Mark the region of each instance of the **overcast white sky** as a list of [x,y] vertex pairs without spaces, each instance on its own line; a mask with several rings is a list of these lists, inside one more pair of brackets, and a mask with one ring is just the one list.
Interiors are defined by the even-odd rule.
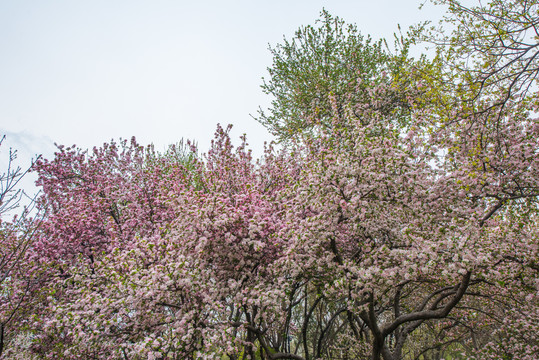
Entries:
[[8,145],[19,149],[22,164],[35,154],[43,153],[49,158],[54,150],[53,143],[91,147],[113,139],[136,137],[141,144],[154,143],[159,150],[183,138],[196,139],[202,152],[206,152],[217,123],[234,125],[233,136],[237,137],[245,132],[255,153],[260,153],[264,141],[272,139],[265,129],[249,116],[271,100],[260,91],[259,84],[272,60],[267,45],[279,43],[285,35],[289,39],[300,25],[313,24],[323,7],[350,23],[355,23],[363,34],[391,38],[399,23],[404,28],[419,21],[439,19],[443,9],[429,5],[419,11],[420,0],[243,0],[174,1],[98,0],[79,1],[71,0],[0,0],[0,133],[7,134],[6,146],[1,150],[5,155]]

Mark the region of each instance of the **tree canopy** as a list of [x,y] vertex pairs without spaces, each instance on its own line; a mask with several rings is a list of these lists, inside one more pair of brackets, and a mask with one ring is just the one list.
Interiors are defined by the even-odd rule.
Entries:
[[398,55],[390,54],[383,40],[374,40],[369,36],[363,36],[354,24],[347,24],[341,18],[332,16],[328,11],[323,10],[314,25],[301,26],[290,41],[284,38],[282,43],[269,48],[273,56],[273,65],[268,67],[269,79],[263,79],[262,90],[273,98],[270,109],[265,111],[260,109],[257,120],[281,141],[288,141],[299,137],[316,135],[320,131],[334,131],[333,110],[345,113],[344,105],[353,102],[367,104],[370,100],[369,91],[378,85],[392,83],[394,87],[385,104],[384,116],[402,117],[407,114],[407,105],[401,84],[397,88],[395,79],[398,78],[407,56],[407,48],[400,50]]

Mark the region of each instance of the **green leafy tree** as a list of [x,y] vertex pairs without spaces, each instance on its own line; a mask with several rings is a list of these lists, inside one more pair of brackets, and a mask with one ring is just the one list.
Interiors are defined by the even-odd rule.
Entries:
[[262,90],[267,94],[273,96],[270,109],[266,111],[260,109],[256,119],[281,141],[291,140],[300,135],[312,136],[323,130],[335,131],[336,126],[335,117],[342,118],[345,111],[345,105],[363,103],[367,104],[372,98],[369,90],[382,83],[391,84],[393,90],[390,96],[390,101],[385,102],[383,111],[385,115],[401,118],[408,113],[408,103],[404,98],[402,87],[406,86],[405,82],[399,81],[402,64],[407,56],[407,45],[396,55],[389,54],[383,40],[374,41],[370,36],[363,36],[354,24],[347,24],[341,18],[333,16],[324,9],[314,26],[309,25],[298,28],[292,40],[284,39],[282,43],[269,48],[273,56],[273,64],[268,69],[269,79],[263,79]]

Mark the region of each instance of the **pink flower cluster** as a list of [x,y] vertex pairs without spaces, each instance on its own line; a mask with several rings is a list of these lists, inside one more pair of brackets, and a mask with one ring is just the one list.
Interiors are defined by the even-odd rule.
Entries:
[[19,335],[27,340],[14,343],[9,352],[24,351],[48,358],[77,359],[330,359],[348,357],[382,359],[418,358],[429,351],[468,357],[533,359],[539,352],[537,312],[539,304],[538,262],[539,128],[537,121],[518,104],[508,105],[499,117],[482,114],[458,117],[451,122],[441,120],[436,114],[417,110],[405,124],[380,111],[391,90],[382,85],[371,92],[372,100],[335,111],[334,129],[281,152],[269,147],[261,159],[254,161],[243,137],[241,145],[234,149],[226,129],[218,128],[210,150],[205,156],[175,148],[161,154],[132,142],[109,143],[90,152],[60,147],[54,160],[42,160],[35,166],[43,192],[41,202],[49,211],[28,257],[29,271],[46,275],[39,297],[32,304],[32,316]]

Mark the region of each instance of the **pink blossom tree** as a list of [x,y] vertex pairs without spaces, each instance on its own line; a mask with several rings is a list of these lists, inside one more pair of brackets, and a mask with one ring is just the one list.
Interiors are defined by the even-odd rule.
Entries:
[[[69,285],[79,273],[88,273],[91,278],[95,276],[94,264],[115,249],[131,249],[142,238],[166,233],[168,224],[176,215],[170,203],[170,194],[174,193],[177,180],[194,183],[189,173],[194,153],[186,152],[184,146],[172,147],[164,154],[157,154],[152,147],[144,148],[133,142],[123,141],[119,144],[112,142],[89,153],[73,148],[60,147],[54,160],[39,160],[35,166],[43,192],[39,205],[47,208],[46,219],[43,223],[33,247],[28,253],[27,262],[33,266],[27,271],[33,273],[45,273],[49,295],[42,299],[33,309],[33,323],[25,337],[32,339],[45,338],[49,335],[43,330],[51,320],[51,308],[60,303],[78,301],[74,294],[75,288]],[[49,338],[43,343],[45,347],[65,346],[69,338],[65,332],[59,331],[55,338]],[[46,354],[41,346],[38,350]],[[14,354],[21,349],[13,349]]]
[[[152,227],[147,225],[149,204],[140,204],[140,198],[134,193],[123,209],[137,208],[135,215],[115,215],[110,204],[116,194],[126,195],[128,190],[137,189],[133,182],[140,167],[137,146],[133,144],[121,153],[117,152],[113,144],[94,151],[94,156],[88,158],[74,149],[59,152],[55,161],[40,163],[38,168],[48,201],[59,201],[44,228],[42,258],[57,263],[57,271],[51,275],[52,293],[37,324],[41,340],[35,350],[43,356],[69,358],[86,357],[109,358],[178,358],[213,357],[227,354],[232,357],[245,353],[255,354],[258,346],[255,331],[245,321],[250,318],[255,321],[258,305],[251,303],[256,299],[270,309],[262,315],[269,318],[283,290],[275,288],[279,280],[272,266],[286,248],[278,233],[282,226],[285,205],[280,191],[295,173],[292,167],[285,167],[284,157],[276,155],[269,148],[264,162],[255,165],[245,143],[234,151],[226,132],[218,128],[215,141],[204,162],[197,160],[174,168],[177,173],[162,175],[169,163],[157,161],[158,168],[152,168],[148,176],[164,181],[150,197],[151,202],[163,195],[162,213],[172,216]],[[65,226],[69,206],[78,206],[76,213],[84,219],[92,216],[92,222],[72,221]],[[114,230],[124,224],[114,218],[130,222],[131,237],[118,230],[109,232],[94,225],[109,226]],[[273,294],[261,294],[258,289],[263,284],[271,284]],[[54,252],[53,242],[63,242],[61,257]],[[108,177],[114,171],[106,170],[121,170],[112,181]],[[102,193],[110,186],[117,192]],[[71,235],[76,224],[77,236]],[[118,169],[117,163],[126,165]],[[93,181],[97,175],[101,181]]]
[[[75,195],[81,197],[76,214],[102,217],[82,224],[79,237],[72,237],[67,215],[53,216],[45,227],[42,257],[56,262],[51,295],[47,300],[38,327],[43,341],[36,351],[46,357],[131,359],[216,358],[306,359],[348,357],[396,359],[444,355],[487,358],[510,356],[532,360],[537,353],[537,206],[538,183],[537,122],[520,102],[512,105],[502,117],[467,116],[450,123],[424,108],[418,108],[407,125],[379,114],[378,107],[351,103],[346,112],[334,113],[335,132],[310,140],[296,151],[275,152],[270,147],[262,159],[254,162],[244,142],[235,150],[225,130],[219,128],[210,152],[186,165],[159,160],[152,169],[137,165],[126,166],[110,186],[103,172],[121,162],[113,155],[103,162],[83,158],[79,166],[103,181],[82,181],[53,195],[72,207]],[[61,152],[54,162],[44,162],[40,171],[50,185],[70,178],[50,174],[65,174],[65,164],[50,171],[62,158]],[[127,192],[139,189],[136,182],[145,183],[140,170],[147,169],[156,190],[148,198]],[[385,90],[384,85],[372,90],[370,103],[383,106]],[[52,243],[44,242],[53,237],[67,249],[58,257]],[[121,217],[111,212],[111,198],[123,205]],[[161,209],[159,221],[150,222],[151,209]],[[123,221],[131,225],[120,233]],[[107,237],[96,236],[112,228]],[[96,224],[107,227],[96,233]],[[160,199],[162,207],[150,205]],[[128,197],[125,203],[115,194]]]
[[[538,353],[537,322],[537,276],[538,248],[536,239],[537,199],[539,194],[537,141],[539,137],[537,123],[523,103],[515,103],[502,114],[466,116],[450,124],[424,108],[415,110],[411,123],[403,126],[369,108],[351,108],[347,117],[334,120],[356,122],[356,126],[347,126],[341,137],[331,133],[314,146],[300,204],[312,214],[293,227],[299,241],[293,244],[293,264],[301,264],[300,268],[319,280],[324,290],[320,292],[318,306],[327,306],[327,302],[341,304],[341,318],[330,317],[320,329],[318,345],[312,345],[313,357],[333,357],[323,353],[324,336],[335,326],[349,326],[349,334],[371,343],[366,349],[373,359],[413,358],[435,352],[465,353],[468,358],[482,350],[481,357],[509,355],[532,359]],[[372,99],[371,105],[384,101],[382,97]],[[521,331],[507,323],[520,322]],[[304,355],[308,346],[308,338],[304,343]]]

